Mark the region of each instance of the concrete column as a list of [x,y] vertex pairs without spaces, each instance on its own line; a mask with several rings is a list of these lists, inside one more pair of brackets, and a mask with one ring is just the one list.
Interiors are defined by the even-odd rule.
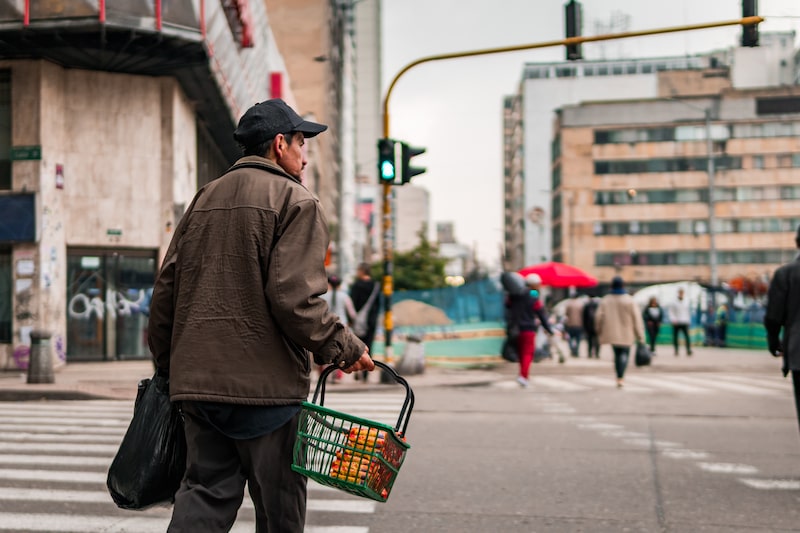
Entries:
[[54,377],[52,351],[50,345],[51,333],[43,330],[35,330],[31,332],[31,344],[28,369],[27,383],[54,383]]

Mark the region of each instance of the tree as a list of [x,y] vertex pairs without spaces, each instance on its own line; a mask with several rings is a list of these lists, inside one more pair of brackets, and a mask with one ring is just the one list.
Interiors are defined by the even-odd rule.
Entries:
[[[417,234],[420,240],[418,246],[407,252],[395,252],[393,260],[393,278],[395,291],[412,290],[422,290],[445,287],[445,266],[448,260],[438,256],[438,247],[430,243],[426,236],[427,228],[423,227]],[[376,280],[382,278],[382,265],[378,263],[372,266],[372,273]]]

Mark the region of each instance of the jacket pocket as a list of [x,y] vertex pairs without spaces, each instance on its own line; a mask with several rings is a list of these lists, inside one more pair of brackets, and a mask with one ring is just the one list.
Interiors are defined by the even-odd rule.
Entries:
[[309,352],[284,335],[283,338],[288,350],[295,358],[305,373],[309,374],[311,369],[311,356]]

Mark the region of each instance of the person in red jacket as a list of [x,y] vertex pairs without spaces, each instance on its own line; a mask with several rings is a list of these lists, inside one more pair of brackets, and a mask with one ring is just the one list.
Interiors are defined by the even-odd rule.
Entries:
[[537,329],[540,324],[546,330],[549,335],[553,335],[544,306],[540,298],[539,290],[541,283],[541,277],[536,274],[528,274],[525,278],[525,283],[529,290],[525,293],[509,295],[506,302],[509,312],[509,320],[512,326],[518,331],[517,344],[519,363],[519,374],[517,381],[521,387],[529,387],[529,369],[534,357]]

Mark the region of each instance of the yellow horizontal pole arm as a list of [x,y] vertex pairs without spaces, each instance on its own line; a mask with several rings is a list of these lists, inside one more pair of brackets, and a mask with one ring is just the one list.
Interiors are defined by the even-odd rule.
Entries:
[[388,110],[390,95],[400,77],[412,68],[421,64],[435,61],[473,56],[485,55],[559,46],[575,45],[587,42],[601,41],[660,34],[738,25],[744,26],[758,24],[764,21],[763,17],[757,16],[752,16],[734,20],[671,27],[656,29],[591,36],[572,37],[558,40],[514,46],[493,48],[459,52],[429,56],[418,59],[408,64],[397,73],[391,82],[387,90],[383,105],[383,138],[389,138],[389,114]]

